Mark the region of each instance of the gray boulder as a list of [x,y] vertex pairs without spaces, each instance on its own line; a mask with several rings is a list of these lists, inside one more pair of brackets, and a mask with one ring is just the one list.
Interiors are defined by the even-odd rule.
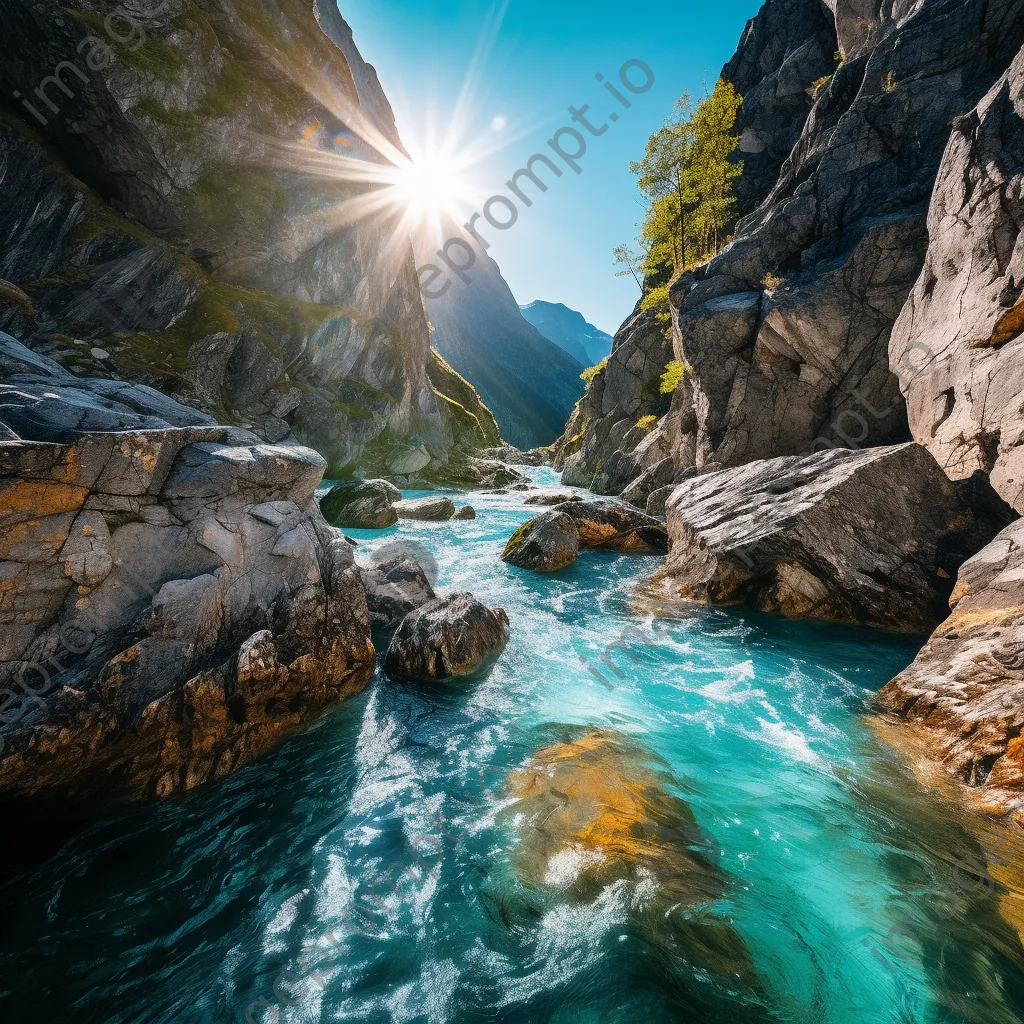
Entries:
[[860,451],[832,450],[805,457],[786,457],[694,477],[676,488],[667,505],[670,556],[653,581],[656,590],[667,597],[725,605],[746,603],[761,610],[925,633],[940,620],[958,567],[966,556],[982,547],[1013,515],[1005,505],[973,502],[945,476],[925,448],[913,443]]
[[471,676],[500,654],[507,643],[509,635],[509,621],[505,610],[487,608],[467,592],[436,599],[406,616],[396,632],[387,651],[384,664],[385,671],[394,678],[427,681]]
[[890,360],[905,394],[914,437],[929,448],[948,475],[959,480],[981,470],[989,474],[994,488],[1020,512],[1024,512],[1024,200],[1024,50],[975,109],[957,120],[939,172],[928,215],[929,243],[924,268],[894,328],[890,345]]
[[350,480],[335,484],[320,502],[320,512],[331,525],[342,528],[384,529],[395,524],[399,517],[393,505],[394,495],[398,489],[385,480]]
[[460,507],[453,517],[458,520],[475,520],[477,517],[476,510],[471,506],[466,506]]
[[517,530],[508,541],[502,555],[504,561],[518,567],[540,572],[556,571],[574,563],[577,558],[580,540],[579,531],[574,521],[563,513],[553,510],[532,519]]
[[360,568],[360,572],[365,590],[371,625],[375,630],[395,630],[408,613],[436,599],[436,594],[422,566],[409,552],[399,552],[380,559],[374,558],[369,566]]
[[406,500],[395,502],[393,507],[399,518],[404,519],[424,521],[445,521],[452,518],[456,512],[456,506],[449,498],[441,496],[432,496],[418,499]]
[[928,729],[928,751],[962,781],[975,788],[978,806],[989,811],[1020,813],[1024,791],[1024,749],[1019,738],[1024,730],[1024,521],[1018,521],[1000,533],[989,545],[962,565],[950,602],[952,613],[935,631],[914,662],[880,692],[880,705],[901,720],[916,723]]

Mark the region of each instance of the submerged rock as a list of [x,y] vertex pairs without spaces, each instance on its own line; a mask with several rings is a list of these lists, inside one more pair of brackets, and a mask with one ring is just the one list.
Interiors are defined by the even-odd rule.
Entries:
[[375,557],[369,566],[361,567],[360,572],[365,590],[372,628],[380,630],[395,630],[407,614],[435,599],[436,595],[424,569],[411,553],[400,552],[381,558]]
[[404,519],[424,521],[444,521],[452,518],[456,512],[456,505],[448,498],[441,496],[437,497],[426,497],[395,502],[393,507],[399,518]]
[[558,505],[567,502],[578,502],[584,500],[581,496],[573,494],[569,492],[542,492],[542,493],[530,495],[524,498],[524,504],[529,505]]
[[392,503],[401,498],[401,490],[385,480],[350,480],[335,484],[320,502],[320,510],[324,517],[331,525],[342,528],[383,529],[396,524],[399,516]]
[[292,445],[227,446],[225,428],[196,427],[139,433],[87,434],[72,444],[0,443],[0,516],[8,528],[0,542],[0,572],[6,596],[0,611],[0,683],[9,694],[0,731],[0,797],[11,801],[149,798],[193,788],[252,760],[369,682],[374,660],[364,594],[350,545],[321,519],[314,496],[326,464],[316,452]]
[[509,635],[509,619],[504,609],[491,609],[478,602],[469,592],[438,598],[406,616],[391,641],[384,662],[385,671],[392,677],[422,681],[447,679],[470,676],[499,655],[507,643]]
[[1003,530],[989,545],[962,565],[950,602],[952,613],[935,631],[914,662],[881,691],[880,704],[899,718],[926,726],[933,737],[932,752],[967,785],[979,788],[978,801],[989,809],[1020,814],[1024,803],[1024,663],[1024,519]]
[[750,955],[740,935],[707,905],[726,894],[727,878],[709,859],[710,845],[685,801],[669,792],[670,778],[656,766],[649,752],[631,739],[611,731],[566,729],[566,737],[540,749],[508,778],[508,803],[501,814],[515,833],[510,865],[518,882],[542,901],[535,911],[544,912],[552,898],[575,903],[590,902],[618,891],[627,909],[628,928],[665,953],[679,974],[708,972],[735,985],[756,989],[757,981]]
[[616,501],[585,501],[566,503],[558,507],[558,511],[575,521],[579,534],[581,547],[612,550],[629,554],[663,553],[668,550],[668,539],[665,526],[657,520],[632,506]]
[[556,509],[530,520],[516,531],[508,541],[502,555],[504,561],[521,568],[542,572],[556,571],[574,563],[577,558],[580,539],[578,528],[573,520]]
[[927,633],[941,617],[959,563],[1013,517],[1007,508],[978,502],[973,509],[922,446],[911,444],[859,451],[835,449],[809,456],[774,459],[695,477],[677,487],[666,507],[671,550],[665,566],[654,575],[654,587],[670,597],[720,604],[747,603],[757,608],[796,617],[819,618]]

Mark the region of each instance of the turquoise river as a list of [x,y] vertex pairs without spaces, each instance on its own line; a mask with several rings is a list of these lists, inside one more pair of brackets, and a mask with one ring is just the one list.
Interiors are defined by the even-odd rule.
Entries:
[[[396,684],[379,673],[366,691],[273,754],[218,785],[92,825],[38,865],[3,879],[0,1016],[6,1022],[214,1024],[218,1022],[556,1022],[560,1024],[784,1021],[805,1024],[1007,1024],[1024,1020],[1024,955],[1012,911],[1021,896],[985,867],[985,848],[957,811],[920,787],[899,757],[879,740],[869,718],[872,694],[914,657],[920,639],[718,610],[654,619],[634,610],[633,595],[659,559],[587,552],[567,571],[544,577],[505,566],[498,557],[508,535],[536,511],[514,493],[462,495],[479,512],[476,521],[409,523],[378,533],[354,531],[360,558],[379,544],[407,543],[436,562],[440,590],[466,590],[508,612],[512,627],[508,648],[486,676],[458,686]],[[701,907],[659,899],[657,878],[619,880],[580,896],[555,884],[573,868],[571,850],[552,867],[543,893],[524,884],[511,867],[519,837],[509,808],[509,776],[538,750],[597,730],[615,736],[693,811],[702,856],[722,885]],[[744,945],[757,980],[747,985],[704,970],[672,936],[680,914],[698,935],[711,918]],[[541,485],[558,483],[551,469],[528,470]]]

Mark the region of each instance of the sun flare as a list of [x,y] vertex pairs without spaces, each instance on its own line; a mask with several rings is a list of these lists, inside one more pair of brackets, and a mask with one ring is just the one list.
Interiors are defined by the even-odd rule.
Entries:
[[397,197],[407,208],[412,215],[418,218],[434,218],[445,215],[454,217],[458,215],[460,203],[467,199],[469,189],[461,177],[457,163],[441,154],[427,154],[419,157],[396,169],[394,186]]

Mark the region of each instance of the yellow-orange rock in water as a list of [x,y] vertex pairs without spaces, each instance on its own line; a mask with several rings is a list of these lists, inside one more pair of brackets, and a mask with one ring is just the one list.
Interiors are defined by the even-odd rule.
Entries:
[[631,930],[665,957],[680,972],[705,971],[752,991],[757,989],[756,975],[745,943],[729,922],[715,913],[713,903],[727,893],[727,877],[700,851],[709,845],[686,802],[669,792],[667,776],[653,767],[651,754],[635,741],[611,731],[591,730],[539,749],[509,780],[508,789],[514,801],[506,812],[515,823],[516,843],[510,862],[518,882],[538,894],[575,902],[591,902],[612,885],[633,886],[627,898]]

